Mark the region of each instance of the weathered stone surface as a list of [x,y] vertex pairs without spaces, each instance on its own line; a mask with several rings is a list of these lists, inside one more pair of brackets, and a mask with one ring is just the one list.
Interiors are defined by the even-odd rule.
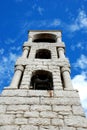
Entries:
[[8,105],[7,107],[7,111],[25,111],[29,110],[29,105]]
[[87,130],[87,128],[77,128],[77,130]]
[[72,110],[74,115],[78,115],[85,116],[84,113],[84,112],[81,106],[72,106]]
[[54,90],[54,95],[57,97],[61,97],[65,98],[63,97],[68,98],[66,97],[73,98],[79,98],[79,96],[78,92],[74,91],[76,90],[71,91],[61,90],[62,91],[57,90],[55,92]]
[[14,104],[18,105],[23,104],[21,105],[25,104],[23,105],[27,104],[25,105],[30,104],[39,104],[39,97],[35,98],[35,97],[30,98],[26,97],[0,97],[0,104],[9,104],[7,105],[11,104],[14,105]]
[[64,116],[67,115],[72,115],[72,112],[70,111],[62,111],[58,112],[59,114]]
[[59,126],[40,126],[40,130],[59,130],[58,127]]
[[41,97],[41,104],[46,104],[47,105],[51,104],[60,105],[79,105],[80,103],[79,99],[77,98],[54,98],[56,97],[52,98],[54,97],[49,98]]
[[0,126],[0,130],[19,130],[19,126],[15,125],[7,125],[3,126]]
[[15,124],[20,125],[24,125],[28,123],[28,119],[24,118],[16,118],[15,120]]
[[71,111],[71,106],[65,105],[67,106],[61,105],[53,105],[53,111],[60,112],[66,112]]
[[61,119],[56,118],[52,119],[52,125],[53,125],[56,126],[54,125],[59,126],[63,126],[64,124],[62,119]]
[[6,125],[11,124],[9,125],[13,124],[15,117],[15,115],[10,115],[4,114],[0,114],[0,125]]
[[0,105],[0,114],[7,112],[6,111],[7,106],[5,105]]
[[58,114],[55,112],[49,111],[51,112],[48,111],[44,111],[46,112],[40,112],[40,117],[42,118],[46,117],[44,118],[56,118]]
[[50,96],[49,91],[45,90],[41,91],[42,90],[32,90],[28,91],[28,96],[32,96],[36,97],[40,96],[49,97]]
[[31,112],[32,110],[35,111],[51,111],[52,110],[51,105],[32,105],[30,108]]
[[38,130],[38,126],[30,125],[22,125],[20,129],[21,130]]
[[35,117],[39,117],[39,112],[35,111],[28,111],[24,113],[24,117],[32,117],[30,118]]
[[50,119],[46,118],[29,118],[29,124],[34,125],[50,125]]
[[20,96],[22,97],[23,96],[27,96],[27,90],[13,89],[15,90],[5,90],[2,92],[2,96],[17,96],[15,97]]
[[19,118],[23,117],[23,113],[17,113],[19,114],[16,113],[15,117]]
[[[63,126],[65,127],[60,127],[60,130],[76,130],[76,128],[70,127]],[[80,130],[80,129],[79,128],[79,130]]]
[[87,127],[87,121],[84,117],[78,116],[68,116],[64,118],[64,121],[67,126],[76,127]]

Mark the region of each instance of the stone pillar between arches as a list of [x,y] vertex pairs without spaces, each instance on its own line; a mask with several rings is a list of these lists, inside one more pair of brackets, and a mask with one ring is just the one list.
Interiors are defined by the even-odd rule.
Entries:
[[58,50],[59,58],[65,58],[64,52],[64,48],[59,47]]
[[19,87],[20,82],[22,74],[24,70],[24,67],[21,65],[17,65],[15,68],[15,72],[11,83],[10,86],[11,88],[18,89]]
[[27,46],[23,47],[23,53],[22,58],[27,58],[29,54],[30,48],[31,47],[25,47]]
[[63,79],[64,89],[73,89],[73,88],[70,75],[70,68],[66,67],[62,67],[61,70],[62,75]]

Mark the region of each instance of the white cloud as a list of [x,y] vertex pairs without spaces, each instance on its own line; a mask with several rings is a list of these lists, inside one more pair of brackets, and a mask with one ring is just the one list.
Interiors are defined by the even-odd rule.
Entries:
[[77,23],[75,23],[71,25],[70,24],[69,28],[71,32],[73,32],[79,30],[79,27]]
[[[12,75],[14,71],[14,65],[16,60],[18,56],[17,54],[10,52],[8,55],[4,56],[0,59],[2,62],[0,62],[0,88],[3,88],[4,87],[3,84],[9,85],[12,78]],[[6,82],[5,83],[5,81],[6,81]],[[0,89],[0,91],[1,91],[1,90]]]
[[76,63],[73,64],[75,68],[87,69],[87,57],[86,56],[82,54],[80,58],[78,59],[77,59]]
[[3,55],[2,60],[5,64],[8,60],[8,58],[4,56]]
[[73,44],[72,43],[71,48],[74,52],[75,49],[86,50],[87,48],[87,43],[82,41],[83,42],[78,42],[77,44]]
[[52,26],[56,27],[61,24],[61,21],[59,19],[55,19],[47,25],[49,26],[47,27],[51,27]]
[[15,54],[11,52],[10,52],[9,56],[9,60],[15,62],[18,56]]
[[77,75],[72,79],[72,83],[74,88],[75,89],[79,91],[80,99],[81,99],[81,103],[85,111],[87,117],[87,74],[83,72],[81,74]]
[[79,59],[78,58],[75,64],[74,62],[74,68],[75,66],[78,70],[80,67],[81,71],[80,69],[81,73],[79,74],[74,76],[72,80],[73,86],[73,87],[79,91],[79,93],[82,105],[85,111],[87,117],[87,104],[86,106],[87,102],[87,57],[86,56],[82,54]]
[[4,51],[4,49],[2,47],[0,50],[0,54],[3,55]]
[[82,29],[87,29],[87,15],[85,11],[84,10],[80,10],[78,15],[76,19],[74,19],[74,23],[73,23],[70,25],[69,26],[70,31],[72,32]]
[[5,44],[10,44],[15,42],[17,40],[9,38],[6,40],[5,39]]
[[18,51],[21,50],[22,47],[20,46],[17,47],[13,46],[9,48],[11,49],[9,50],[14,50]]
[[79,91],[80,97],[82,101],[87,98],[87,77],[86,73],[82,72],[81,74],[77,75],[72,79],[73,87]]
[[56,27],[60,25],[61,25],[61,21],[58,19],[54,19],[52,20],[46,20],[38,21],[38,25],[36,26],[43,27]]
[[60,26],[61,26],[61,20],[56,18],[57,19],[45,20],[31,21],[32,22],[26,21],[24,24],[23,22],[21,34],[25,32],[27,29],[28,28],[32,28],[35,24],[38,29],[44,27],[42,28],[46,27],[44,28],[55,27],[53,28]]
[[40,6],[39,7],[37,3],[35,3],[32,7],[32,9],[35,11],[39,11],[37,12],[41,15],[43,15],[44,10],[45,9]]
[[40,15],[42,15],[44,11],[44,8],[43,8],[39,6],[37,9]]

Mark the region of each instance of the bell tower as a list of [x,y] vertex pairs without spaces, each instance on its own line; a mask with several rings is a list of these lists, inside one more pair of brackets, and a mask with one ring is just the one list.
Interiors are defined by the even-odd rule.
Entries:
[[65,55],[65,45],[63,41],[62,40],[62,35],[61,31],[55,31],[51,30],[41,31],[36,30],[34,31],[29,31],[28,36],[28,41],[24,43],[22,56],[16,61],[14,75],[11,83],[9,87],[5,88],[1,96],[0,97],[0,130],[31,130],[83,130],[87,130],[87,119],[86,119],[82,108],[80,102],[79,96],[77,91],[73,89],[73,88],[70,75],[70,64],[68,60]]
[[65,46],[61,39],[61,31],[30,31],[29,33],[29,37],[28,41],[24,43],[23,48],[23,52],[22,57],[19,58],[16,63],[15,68],[15,73],[12,81],[10,86],[15,89],[16,88],[25,89],[40,90],[58,90],[62,89],[65,90],[72,89],[72,85],[70,77],[70,65],[67,59],[64,54]]

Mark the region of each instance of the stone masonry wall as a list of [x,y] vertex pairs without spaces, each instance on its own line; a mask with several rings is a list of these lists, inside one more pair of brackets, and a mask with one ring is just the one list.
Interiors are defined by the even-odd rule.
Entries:
[[15,89],[13,90],[10,88],[6,89],[5,89],[0,97],[0,130],[43,130],[87,130],[87,121],[85,118],[85,116],[81,106],[78,94],[78,92],[74,90],[55,90],[53,91],[53,95],[54,96],[50,97],[49,91],[43,90],[37,90],[19,89]]

